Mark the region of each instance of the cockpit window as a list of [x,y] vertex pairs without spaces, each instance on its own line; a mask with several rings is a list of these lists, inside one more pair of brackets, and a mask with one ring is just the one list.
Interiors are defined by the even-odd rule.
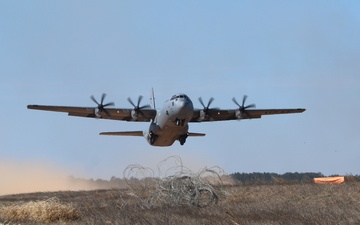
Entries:
[[189,100],[188,96],[183,94],[178,94],[180,95],[173,95],[170,100],[178,99],[181,98],[179,99],[184,99]]
[[189,100],[188,96],[186,95],[180,95],[180,98],[184,98],[185,100]]

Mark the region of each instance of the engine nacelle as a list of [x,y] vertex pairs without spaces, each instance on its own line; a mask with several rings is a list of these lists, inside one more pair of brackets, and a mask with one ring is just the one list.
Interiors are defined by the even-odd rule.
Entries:
[[204,110],[200,110],[200,115],[198,120],[201,121],[205,120],[207,117],[207,115],[205,111]]
[[133,120],[137,120],[138,116],[138,112],[134,111],[136,110],[131,110],[131,118],[132,116]]
[[236,118],[241,119],[243,114],[240,110],[236,110],[235,113]]
[[101,115],[102,111],[100,109],[96,108],[95,107],[94,113],[97,118],[102,118],[102,113]]

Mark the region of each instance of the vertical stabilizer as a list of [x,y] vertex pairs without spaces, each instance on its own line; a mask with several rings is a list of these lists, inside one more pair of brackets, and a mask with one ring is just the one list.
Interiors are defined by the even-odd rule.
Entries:
[[155,109],[156,108],[155,104],[154,89],[152,88],[151,92],[150,101],[150,105],[152,109]]

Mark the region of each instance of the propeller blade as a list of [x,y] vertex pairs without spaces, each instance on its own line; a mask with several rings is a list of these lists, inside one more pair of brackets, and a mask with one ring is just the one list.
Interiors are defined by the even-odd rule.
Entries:
[[101,99],[100,103],[97,101],[93,95],[90,97],[92,101],[96,103],[97,104],[97,108],[99,111],[98,116],[100,117],[102,112],[103,112],[108,116],[106,117],[110,117],[111,116],[109,112],[104,108],[108,106],[113,106],[115,105],[114,102],[106,103],[108,104],[103,104],[104,100],[106,96],[106,95],[104,92],[101,97]]
[[201,97],[199,97],[199,101],[202,106],[203,106],[204,110],[209,110],[210,105],[211,105],[214,100],[214,99],[212,96],[209,100],[207,106],[205,106],[205,104],[203,102]]
[[101,105],[103,105],[104,100],[106,96],[106,94],[104,92],[101,97]]
[[127,99],[130,104],[135,108],[136,106],[132,101],[130,97],[127,98]]
[[102,106],[105,107],[110,106],[114,106],[116,104],[113,102],[109,102],[111,103],[108,103]]
[[232,100],[239,108],[238,110],[243,114],[244,114],[249,118],[251,118],[251,116],[248,112],[247,109],[250,108],[254,108],[257,106],[254,104],[252,104],[245,106],[245,102],[246,102],[248,96],[246,95],[244,95],[242,101],[242,105],[239,104],[235,98],[234,96],[232,99]]
[[203,102],[201,97],[199,97],[199,101],[204,108],[205,108],[205,106]]
[[234,96],[232,99],[232,100],[240,109],[241,106],[240,105],[235,98]]
[[212,96],[209,100],[207,107],[208,109],[209,107],[213,101],[214,99]]
[[150,108],[150,105],[145,105],[139,108],[141,111],[141,109]]
[[243,108],[246,108],[244,109],[251,108],[255,108],[257,106],[255,104],[251,104],[249,105]]
[[134,119],[138,118],[137,117],[137,113],[138,114],[142,115],[142,117],[146,117],[144,113],[140,110],[147,108],[148,108],[151,106],[149,105],[140,106],[140,104],[143,98],[144,97],[140,95],[138,98],[137,105],[134,104],[130,97],[127,99],[130,104],[134,107],[133,110],[135,112]]
[[94,101],[98,106],[99,104],[96,100],[93,95],[90,97],[92,101]]
[[137,108],[138,107],[139,107],[141,101],[143,97],[141,94],[138,98]]
[[[203,107],[202,111],[204,112],[205,116],[209,118],[211,120],[213,120],[211,113],[212,110],[219,109],[217,108],[209,108],[212,103],[214,100],[214,99],[212,96],[209,100],[206,106],[205,105],[201,97],[199,97],[199,101],[200,103]],[[204,118],[199,119],[202,120],[206,118]]]
[[245,102],[247,98],[247,95],[244,95],[243,98],[242,103],[242,107],[244,107]]

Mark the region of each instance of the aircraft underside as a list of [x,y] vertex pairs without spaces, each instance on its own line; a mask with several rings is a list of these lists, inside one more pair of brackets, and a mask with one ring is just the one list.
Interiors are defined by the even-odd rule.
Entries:
[[155,146],[171,146],[176,140],[180,140],[179,141],[182,146],[185,143],[187,136],[189,126],[186,124],[177,123],[177,121],[168,121],[166,125],[161,128],[158,125],[154,130],[154,126],[150,126],[150,130],[146,137],[148,142],[152,145]]

